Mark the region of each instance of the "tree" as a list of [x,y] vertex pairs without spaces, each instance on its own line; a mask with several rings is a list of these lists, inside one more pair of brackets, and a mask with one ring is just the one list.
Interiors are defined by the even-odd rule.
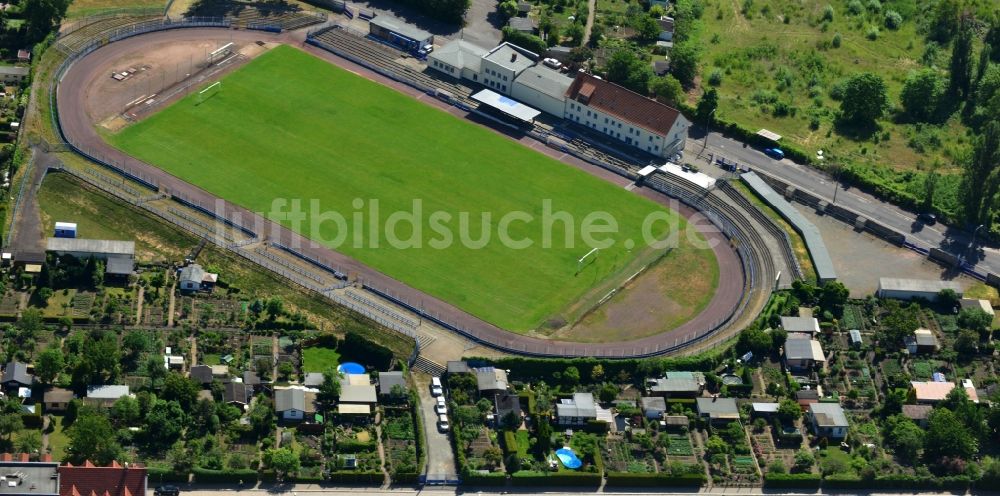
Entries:
[[199,385],[187,377],[175,372],[171,372],[165,378],[161,394],[163,399],[169,401],[176,401],[183,410],[189,410],[196,400],[200,389]]
[[8,441],[10,440],[13,435],[25,427],[20,413],[16,411],[12,412],[8,411],[0,414],[0,434],[6,437]]
[[1000,121],[994,120],[985,125],[980,135],[974,139],[972,156],[966,163],[963,173],[961,195],[965,215],[968,221],[973,224],[984,224],[990,222],[995,205],[990,191],[995,191],[1000,180],[997,176],[997,171],[1000,164]]
[[320,391],[317,396],[320,401],[328,405],[332,405],[335,400],[340,397],[341,385],[340,381],[341,375],[337,369],[331,367],[323,372],[323,382],[320,387]]
[[777,414],[779,419],[785,424],[789,424],[802,417],[802,408],[796,401],[789,399],[782,399],[779,404]]
[[978,451],[978,443],[954,413],[946,408],[937,408],[930,414],[925,435],[924,456],[928,462],[934,462],[947,457],[955,457],[963,459],[968,459]]
[[42,447],[42,439],[41,432],[37,430],[28,430],[20,433],[15,444],[17,451],[21,453],[36,453],[40,451]]
[[616,399],[619,392],[618,387],[611,383],[606,383],[601,386],[599,393],[599,400],[604,403],[610,403]]
[[681,83],[673,76],[668,74],[663,76],[653,78],[649,84],[649,91],[655,95],[659,101],[672,106],[676,106],[680,101],[684,93]]
[[815,462],[815,459],[811,451],[805,448],[801,448],[796,453],[794,457],[794,466],[797,472],[807,472],[811,470]]
[[285,310],[283,300],[279,297],[275,296],[267,300],[265,309],[269,317],[272,321],[278,317],[283,315]]
[[300,466],[300,459],[291,449],[285,448],[271,448],[265,454],[265,459],[268,465],[275,470],[278,475],[280,481],[287,475],[293,474],[299,470]]
[[552,428],[547,417],[543,415],[536,416],[537,428],[537,441],[535,445],[536,453],[548,456],[549,451],[551,450],[552,439]]
[[931,13],[931,21],[929,25],[928,37],[933,40],[942,43],[947,43],[955,34],[958,29],[959,19],[959,4],[957,0],[940,0]]
[[649,16],[645,15],[640,15],[632,20],[632,26],[635,30],[640,41],[647,42],[647,43],[655,41],[658,39],[660,32],[660,27],[658,21]]
[[562,375],[564,382],[568,385],[573,386],[579,383],[580,379],[580,374],[578,369],[574,366],[568,366],[564,371]]
[[917,121],[927,122],[934,118],[938,110],[941,97],[944,91],[944,82],[936,70],[931,68],[926,68],[914,71],[908,75],[900,94],[900,102],[907,114]]
[[124,351],[126,360],[133,362],[143,353],[149,351],[152,345],[149,335],[145,332],[137,330],[131,330],[122,339],[122,350]]
[[157,400],[152,406],[145,420],[146,425],[143,431],[146,442],[153,448],[157,450],[163,450],[174,444],[180,437],[188,418],[177,401],[171,401]]
[[92,411],[88,411],[80,413],[67,432],[69,442],[66,449],[67,455],[67,460],[75,464],[80,464],[87,460],[99,466],[107,465],[118,458],[122,452],[122,448],[118,445],[114,431],[107,417]]
[[923,447],[924,439],[924,431],[911,420],[900,415],[896,415],[887,418],[882,432],[887,444],[893,449],[896,456],[902,461],[908,464],[912,464],[917,461],[920,449]]
[[21,4],[23,5],[22,12],[26,20],[26,32],[28,41],[32,43],[40,41],[52,31],[53,27],[61,21],[65,15],[71,0],[26,0]]
[[607,79],[636,92],[644,94],[648,89],[649,81],[653,75],[650,66],[640,58],[631,50],[622,48],[615,51],[608,60],[605,68]]
[[585,33],[585,29],[583,25],[579,23],[573,23],[565,28],[564,32],[564,36],[572,39],[575,46],[579,46],[583,45],[583,38]]
[[498,4],[497,10],[505,19],[509,19],[513,17],[517,14],[518,10],[518,3],[514,0],[506,0]]
[[994,15],[990,23],[990,27],[987,32],[984,38],[984,45],[990,48],[989,59],[991,62],[1000,63],[1000,15]]
[[841,118],[846,122],[856,126],[865,127],[873,126],[876,120],[882,116],[888,106],[887,88],[883,79],[878,75],[868,72],[856,73],[848,79],[844,86],[844,95],[841,101]]
[[968,357],[978,353],[979,338],[979,334],[975,331],[964,329],[960,331],[953,345],[956,352],[963,356]]
[[162,381],[167,375],[167,371],[163,364],[163,355],[152,355],[147,358],[145,368],[146,374],[150,379],[152,388],[156,387],[157,382]]
[[41,383],[48,385],[54,381],[62,371],[65,365],[64,357],[62,351],[58,348],[53,346],[46,349],[40,353],[35,363],[35,374]]
[[17,323],[17,326],[25,336],[33,338],[38,331],[42,330],[43,324],[42,314],[40,310],[33,307],[29,307],[22,312],[20,318]]
[[819,304],[823,309],[831,312],[837,316],[842,315],[844,306],[848,299],[850,294],[848,289],[842,282],[836,281],[832,281],[825,284],[820,291]]
[[954,41],[950,66],[950,75],[949,92],[959,100],[969,99],[972,79],[972,53],[975,34],[974,20],[970,13],[962,16],[958,31]]
[[670,57],[671,72],[682,85],[683,87],[688,88],[692,87],[697,74],[697,70],[700,56],[698,48],[694,43],[688,42],[683,42],[675,45],[671,52]]
[[128,427],[136,425],[141,418],[141,413],[139,401],[135,398],[130,396],[123,396],[114,402],[110,411],[110,417],[118,427]]
[[714,117],[714,113],[718,106],[718,94],[716,88],[712,88],[703,94],[697,105],[695,114],[697,122],[706,124],[710,124]]
[[[988,332],[992,326],[993,316],[981,309],[977,308],[964,308],[958,313],[957,322],[960,328],[972,330],[982,335]],[[989,336],[983,336],[984,338]]]
[[740,334],[737,348],[742,351],[751,351],[755,356],[759,357],[768,355],[772,349],[773,344],[771,335],[766,331],[756,328],[751,328],[744,331]]
[[283,380],[287,380],[294,372],[294,367],[292,363],[287,361],[284,361],[278,364],[278,374]]

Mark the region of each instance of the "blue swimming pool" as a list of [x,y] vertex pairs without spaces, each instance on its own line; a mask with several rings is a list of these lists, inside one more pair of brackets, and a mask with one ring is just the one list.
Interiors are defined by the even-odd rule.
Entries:
[[346,362],[338,365],[338,372],[345,374],[365,374],[365,367],[359,363],[353,362]]
[[569,448],[561,448],[555,452],[560,461],[566,468],[573,469],[577,469],[581,467],[582,463],[573,450]]

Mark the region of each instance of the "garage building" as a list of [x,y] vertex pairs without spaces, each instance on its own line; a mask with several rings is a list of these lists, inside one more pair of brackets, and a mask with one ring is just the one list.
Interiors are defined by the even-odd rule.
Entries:
[[950,289],[956,292],[957,296],[961,297],[963,293],[963,288],[961,284],[952,281],[888,278],[880,278],[877,295],[882,298],[889,298],[903,300],[924,299],[935,302],[941,290]]

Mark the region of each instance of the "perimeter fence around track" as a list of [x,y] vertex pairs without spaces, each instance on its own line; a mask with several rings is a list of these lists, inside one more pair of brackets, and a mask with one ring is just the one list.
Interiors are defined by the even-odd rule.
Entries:
[[[604,357],[617,358],[654,356],[677,350],[710,337],[740,316],[751,300],[752,293],[759,290],[761,277],[772,275],[772,270],[761,270],[757,263],[762,254],[753,247],[757,244],[730,217],[734,214],[719,209],[720,199],[706,201],[702,193],[669,183],[665,180],[648,182],[651,188],[685,203],[703,212],[731,242],[740,260],[744,278],[743,296],[724,316],[705,328],[658,344],[614,346]],[[117,30],[106,38],[95,40],[69,55],[57,72],[50,93],[53,124],[59,135],[72,150],[109,169],[154,191],[159,189],[156,181],[137,171],[141,163],[137,161],[134,168],[127,163],[114,163],[95,151],[82,149],[66,139],[57,116],[56,86],[73,62],[108,43],[149,32],[190,27],[231,27],[228,19],[208,19],[165,20],[154,22],[144,22]],[[238,242],[223,238],[189,222],[179,222],[177,216],[133,197],[126,200],[219,245],[312,291],[365,316],[386,327],[416,338],[416,330],[395,320],[397,312],[388,309],[372,310],[370,301],[365,305],[335,293],[330,287],[323,287],[312,280],[250,250],[237,249]],[[530,344],[519,341],[516,335],[500,342],[484,339],[479,332],[465,328],[438,315],[429,312],[395,295],[391,291],[364,283],[364,289],[384,299],[481,344],[508,352],[538,356],[578,356],[573,344]],[[639,165],[616,160],[602,153],[586,153],[588,149],[582,149],[577,138],[537,128],[528,134],[544,142],[550,136],[564,139],[568,144],[563,150],[581,159],[632,180],[636,180]],[[340,26],[328,25],[307,34],[307,42],[433,96],[438,97],[437,89],[383,69],[361,58],[318,42],[315,36]],[[106,183],[103,189],[117,196],[127,196]],[[344,275],[342,270],[326,267],[336,274]],[[467,108],[462,102],[451,101],[456,105]],[[90,179],[92,185],[102,181]],[[310,257],[297,255],[308,261]]]

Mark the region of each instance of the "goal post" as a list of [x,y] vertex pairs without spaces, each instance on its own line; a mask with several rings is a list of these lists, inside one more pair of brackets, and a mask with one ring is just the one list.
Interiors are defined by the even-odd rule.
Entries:
[[599,252],[599,248],[594,248],[577,260],[577,268],[576,272],[578,274],[588,265],[594,262]]
[[221,81],[219,81],[212,84],[198,92],[196,99],[196,105],[200,105],[213,96],[217,94],[221,90],[222,86]]

